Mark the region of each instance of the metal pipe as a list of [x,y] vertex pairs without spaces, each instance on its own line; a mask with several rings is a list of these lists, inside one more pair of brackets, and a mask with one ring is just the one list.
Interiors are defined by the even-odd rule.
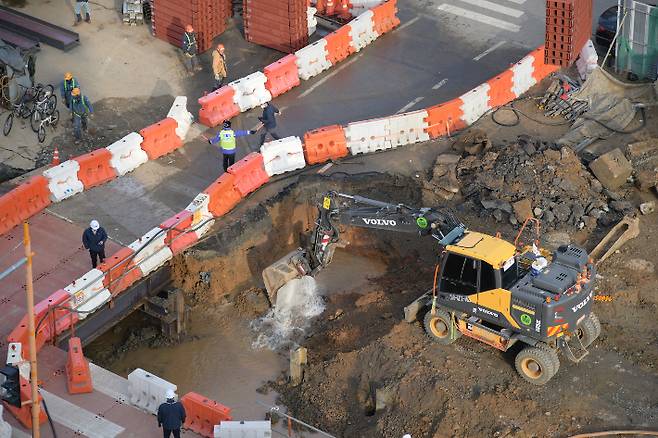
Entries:
[[0,280],[4,279],[6,277],[19,268],[27,262],[27,257],[26,259],[25,257],[20,260],[12,265],[0,274]]
[[333,438],[337,438],[330,434],[312,426],[306,423],[280,411],[280,406],[271,406],[267,404],[257,400],[256,402],[262,406],[266,407],[272,412],[278,414],[276,415],[281,415],[306,427],[316,432],[328,437]]
[[40,413],[39,395],[38,390],[37,357],[35,333],[34,296],[32,273],[32,257],[31,244],[29,232],[29,225],[26,221],[24,224],[24,242],[25,254],[27,262],[26,267],[27,317],[28,315],[28,322],[30,373],[31,395],[32,403],[31,407],[32,421],[32,438],[40,438],[40,425],[39,421]]

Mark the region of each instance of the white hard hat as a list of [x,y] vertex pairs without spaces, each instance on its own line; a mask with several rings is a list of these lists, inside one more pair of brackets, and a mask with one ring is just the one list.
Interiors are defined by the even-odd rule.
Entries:
[[267,103],[263,103],[260,105],[262,109],[265,109],[268,105]]
[[171,400],[175,399],[176,396],[174,390],[169,389],[169,390],[166,391],[166,398],[167,400]]
[[100,225],[98,221],[97,220],[93,220],[90,222],[90,226],[92,230],[98,230],[100,227]]

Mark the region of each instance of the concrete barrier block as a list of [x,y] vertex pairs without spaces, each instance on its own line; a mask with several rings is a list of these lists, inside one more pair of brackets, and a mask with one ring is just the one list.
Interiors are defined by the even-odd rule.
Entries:
[[178,389],[176,385],[142,369],[138,368],[128,375],[128,392],[131,404],[137,407],[155,415],[159,406],[166,401],[166,392],[171,389],[175,392]]

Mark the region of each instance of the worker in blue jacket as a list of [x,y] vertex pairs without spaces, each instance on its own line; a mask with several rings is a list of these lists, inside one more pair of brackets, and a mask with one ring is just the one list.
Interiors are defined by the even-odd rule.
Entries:
[[263,145],[268,134],[275,140],[280,139],[279,135],[273,130],[277,127],[276,119],[276,115],[281,113],[279,109],[269,102],[260,105],[263,110],[262,116],[258,118],[262,123],[265,130],[261,136],[260,145]]
[[87,131],[87,124],[88,116],[93,113],[93,108],[90,102],[86,96],[82,95],[80,89],[76,87],[71,92],[72,99],[71,100],[71,109],[74,132],[75,137],[77,141],[81,140],[82,134],[82,130]]
[[63,80],[60,86],[61,97],[65,104],[66,108],[70,108],[71,100],[72,98],[71,93],[74,88],[80,88],[80,84],[71,72],[66,72]]
[[172,389],[167,390],[165,396],[167,400],[158,407],[157,416],[158,426],[163,428],[163,438],[170,438],[172,434],[174,438],[180,438],[180,434],[181,428],[185,422],[187,416],[184,406],[180,401],[176,401],[176,395]]
[[92,263],[92,268],[96,268],[98,258],[102,264],[105,259],[105,244],[108,237],[106,231],[102,228],[97,220],[92,220],[90,223],[90,227],[83,232],[82,240],[84,248],[88,250],[90,254]]
[[254,134],[257,132],[253,130],[231,130],[231,121],[225,121],[223,124],[223,129],[215,136],[209,139],[208,140],[210,144],[215,144],[219,143],[223,154],[223,168],[226,173],[228,168],[235,163],[236,143],[236,138]]

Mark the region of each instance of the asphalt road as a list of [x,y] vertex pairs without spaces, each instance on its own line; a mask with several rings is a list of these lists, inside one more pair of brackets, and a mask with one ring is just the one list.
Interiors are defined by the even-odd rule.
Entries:
[[[277,131],[282,136],[301,135],[308,130],[337,123],[341,124],[423,108],[454,98],[496,75],[542,44],[544,39],[544,0],[398,0],[400,26],[338,65],[274,100],[274,104],[283,110]],[[91,216],[99,219],[111,235],[125,244],[181,210],[221,173],[221,153],[198,137],[179,151],[145,165],[123,177],[51,207],[50,210],[77,223],[86,224]],[[280,53],[246,43],[237,27],[231,29],[220,38],[233,54],[229,62],[229,74],[235,79],[255,71],[281,57]],[[234,119],[234,129],[251,129],[257,126],[261,109],[257,108]],[[238,159],[260,148],[257,135],[238,140]],[[191,81],[187,96],[200,96],[207,81]],[[612,0],[596,0],[594,24],[601,11],[616,2]],[[190,98],[190,109],[196,113],[194,99]],[[216,132],[217,128],[207,131],[206,136]]]

